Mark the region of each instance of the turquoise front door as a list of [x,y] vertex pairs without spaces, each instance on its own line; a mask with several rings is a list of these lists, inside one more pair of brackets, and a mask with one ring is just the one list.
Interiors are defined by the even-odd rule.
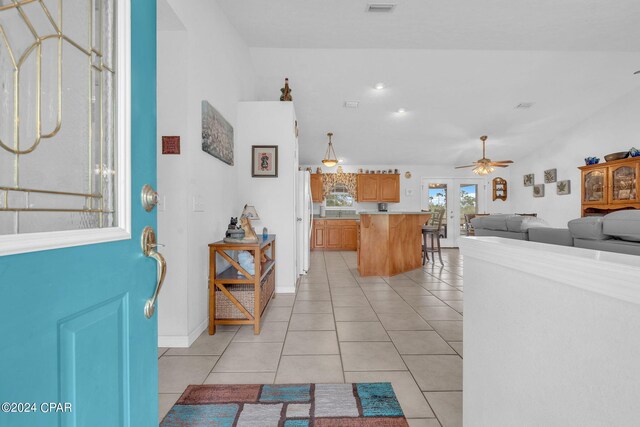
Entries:
[[[130,238],[110,242],[0,256],[0,373],[0,426],[144,427],[158,424],[157,385],[157,315],[147,318],[144,312],[145,303],[154,293],[157,277],[157,261],[142,254],[140,237],[144,227],[156,227],[156,213],[143,210],[139,195],[144,184],[156,185],[156,6],[155,0],[118,0],[116,6],[122,8],[125,1],[131,3],[130,68],[130,151],[118,155],[130,158]],[[62,0],[62,4],[69,6],[65,12],[73,14],[73,7],[84,4],[100,5],[99,1],[69,2]],[[25,10],[37,3],[16,0],[12,4],[23,4]],[[62,116],[62,132],[74,117]],[[0,9],[13,7],[11,2],[1,2]],[[73,55],[65,52],[64,61],[73,61]],[[41,147],[49,143],[43,140]]]

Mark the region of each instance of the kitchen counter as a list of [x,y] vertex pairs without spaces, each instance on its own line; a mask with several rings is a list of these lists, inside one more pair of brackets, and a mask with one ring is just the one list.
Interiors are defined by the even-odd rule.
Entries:
[[314,215],[313,218],[314,222],[316,220],[358,220],[360,219],[359,215],[341,216],[333,216],[321,217],[318,215]]
[[384,212],[373,211],[369,212],[360,212],[358,259],[358,270],[361,276],[392,276],[421,267],[422,263],[422,227],[432,216],[430,212]]
[[368,211],[361,211],[360,210],[359,215],[426,215],[432,215],[432,212],[424,211]]

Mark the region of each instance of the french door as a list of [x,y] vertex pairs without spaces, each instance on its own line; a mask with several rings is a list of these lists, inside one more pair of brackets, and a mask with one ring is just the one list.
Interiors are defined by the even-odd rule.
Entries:
[[471,178],[422,178],[421,197],[421,209],[442,213],[443,217],[441,233],[441,247],[458,247],[458,238],[467,234],[466,215],[483,212],[485,208],[486,196],[485,183],[483,179]]

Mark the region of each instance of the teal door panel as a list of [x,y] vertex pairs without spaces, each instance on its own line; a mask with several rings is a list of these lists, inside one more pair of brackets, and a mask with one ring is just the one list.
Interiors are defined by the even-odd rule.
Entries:
[[156,213],[143,211],[140,201],[140,190],[144,184],[156,185],[156,3],[152,0],[131,0],[131,239],[119,241],[0,257],[0,403],[15,403],[20,412],[0,412],[0,426],[76,426],[107,427],[122,426],[141,427],[158,425],[157,386],[157,315],[148,320],[144,315],[144,305],[154,292],[157,275],[156,262],[141,253],[140,236],[145,226],[156,227]]

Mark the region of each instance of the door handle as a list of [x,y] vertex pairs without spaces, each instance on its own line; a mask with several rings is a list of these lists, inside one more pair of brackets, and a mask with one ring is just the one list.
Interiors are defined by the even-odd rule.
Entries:
[[146,318],[150,319],[154,315],[156,301],[166,276],[166,261],[162,254],[156,251],[157,247],[162,245],[157,244],[155,232],[152,227],[147,226],[143,231],[141,239],[142,250],[144,255],[153,259],[157,262],[158,270],[158,281],[153,294],[151,298],[146,301],[144,308],[144,313]]

